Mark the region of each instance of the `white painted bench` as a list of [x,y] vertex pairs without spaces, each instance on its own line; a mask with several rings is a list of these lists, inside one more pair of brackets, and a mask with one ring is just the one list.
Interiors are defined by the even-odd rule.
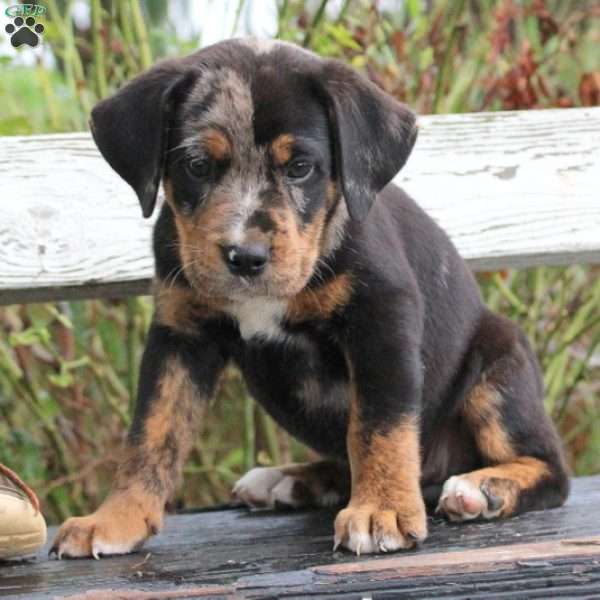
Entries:
[[[556,595],[600,597],[600,523],[588,516],[596,512],[600,477],[575,480],[569,504],[554,511],[542,511],[496,524],[491,536],[489,523],[462,525],[461,533],[439,521],[431,525],[430,541],[416,553],[401,554],[378,560],[331,553],[331,513],[301,512],[260,516],[232,510],[171,517],[168,532],[150,541],[143,554],[75,562],[47,561],[47,545],[35,563],[17,563],[4,567],[1,589],[14,590],[27,596],[73,594],[100,588],[95,597],[190,597],[256,598],[289,595],[308,597],[364,595],[387,591],[389,596],[430,595],[434,587],[482,599],[514,592],[516,584],[524,595],[548,597],[550,587]],[[426,117],[421,119],[421,135],[409,163],[397,180],[442,224],[475,270],[600,261],[600,108]],[[105,165],[88,134],[0,138],[0,304],[147,293],[153,270],[150,242],[152,222],[144,221],[133,192]]]
[[[407,166],[395,179],[448,231],[464,257],[477,270],[563,264],[600,262],[600,108],[573,109],[453,115],[421,117],[419,139]],[[66,299],[147,294],[153,269],[150,241],[152,222],[143,220],[134,192],[104,163],[88,133],[0,138],[0,304]]]

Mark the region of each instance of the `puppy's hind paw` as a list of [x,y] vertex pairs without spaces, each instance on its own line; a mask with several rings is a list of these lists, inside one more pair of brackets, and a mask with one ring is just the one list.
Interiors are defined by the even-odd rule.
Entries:
[[273,508],[279,505],[296,507],[292,492],[294,480],[291,476],[285,475],[278,467],[257,467],[247,472],[235,485],[232,491],[233,498],[241,501],[248,506],[254,508]]
[[436,513],[445,515],[450,521],[461,522],[480,518],[487,519],[492,519],[500,515],[503,505],[503,500],[492,492],[484,481],[479,485],[470,479],[468,475],[451,476],[444,484],[437,508]]
[[343,466],[331,461],[319,461],[314,463],[294,464],[281,467],[270,467],[254,468],[244,475],[235,485],[232,492],[232,497],[254,508],[282,508],[327,507],[339,505],[347,495],[350,485],[349,478],[346,474]]

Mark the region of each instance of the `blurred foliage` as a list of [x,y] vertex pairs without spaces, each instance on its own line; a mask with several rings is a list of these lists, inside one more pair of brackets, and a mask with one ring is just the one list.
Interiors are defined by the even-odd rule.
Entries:
[[[386,12],[377,1],[347,0],[337,3],[294,0],[279,0],[279,37],[301,44],[323,55],[342,59],[365,73],[374,82],[421,113],[600,105],[600,3],[566,0],[405,0]],[[152,311],[150,298],[11,306],[0,309],[0,460],[18,471],[40,492],[47,516],[53,521],[94,508],[106,492],[115,466],[115,453],[129,424],[138,365]],[[71,1],[45,0],[49,10],[43,44],[52,55],[52,65],[17,66],[7,57],[0,57],[0,135],[82,130],[92,104],[162,56],[181,55],[196,48],[201,39],[180,40],[164,2],[157,0],[90,1],[90,27],[78,28],[70,15]],[[481,274],[479,278],[487,304],[520,322],[532,341],[543,366],[547,393],[547,407],[562,432],[575,473],[600,472],[600,281],[598,268],[574,266]],[[231,483],[251,465],[285,462],[311,454],[281,431],[248,396],[236,370],[229,371],[185,469],[185,483],[176,501],[179,506],[209,504],[227,499]]]

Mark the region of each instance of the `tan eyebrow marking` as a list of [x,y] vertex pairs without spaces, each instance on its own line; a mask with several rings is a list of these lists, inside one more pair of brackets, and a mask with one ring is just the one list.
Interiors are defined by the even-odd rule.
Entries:
[[210,128],[203,131],[201,135],[201,142],[203,147],[212,158],[216,160],[223,160],[231,156],[231,145],[227,137],[220,131],[214,128]]
[[292,155],[292,149],[295,139],[292,134],[286,133],[278,136],[271,144],[271,151],[276,164],[278,165],[282,165],[289,161]]

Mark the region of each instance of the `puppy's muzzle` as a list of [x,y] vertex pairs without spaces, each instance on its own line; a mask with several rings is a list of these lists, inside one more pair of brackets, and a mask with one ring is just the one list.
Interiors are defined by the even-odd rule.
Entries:
[[235,245],[221,246],[222,255],[229,271],[234,275],[245,277],[252,277],[257,276],[263,272],[270,258],[270,250],[268,246],[258,243],[254,243],[241,246]]

